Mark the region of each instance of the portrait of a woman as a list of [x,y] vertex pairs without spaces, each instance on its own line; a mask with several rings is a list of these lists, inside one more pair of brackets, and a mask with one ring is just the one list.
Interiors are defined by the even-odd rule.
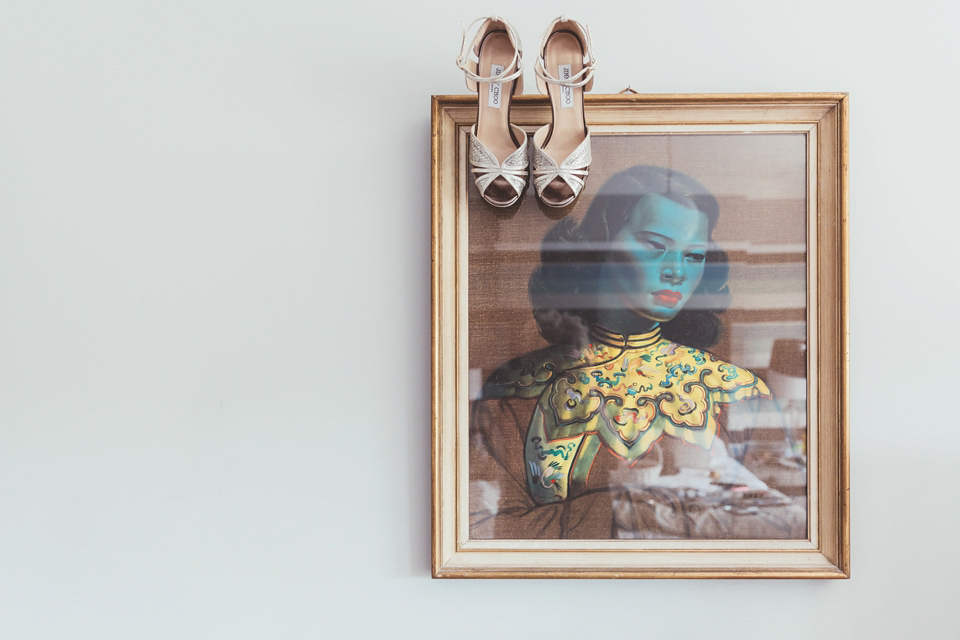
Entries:
[[805,536],[805,509],[763,483],[727,451],[736,414],[770,410],[772,394],[763,380],[747,369],[715,357],[710,350],[722,332],[721,314],[729,304],[727,253],[713,243],[712,234],[721,215],[717,199],[694,178],[668,168],[640,165],[619,171],[605,180],[581,220],[562,219],[543,238],[540,263],[529,279],[529,296],[539,333],[549,345],[505,362],[489,375],[471,409],[471,538],[797,538]]

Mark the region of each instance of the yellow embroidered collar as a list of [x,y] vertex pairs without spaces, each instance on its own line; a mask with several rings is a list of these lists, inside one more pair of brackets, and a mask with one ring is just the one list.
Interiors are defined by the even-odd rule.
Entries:
[[525,454],[527,459],[529,487],[539,502],[566,498],[571,476],[575,484],[584,482],[599,447],[604,446],[631,464],[647,453],[660,436],[668,435],[708,450],[717,431],[722,406],[757,397],[770,397],[766,385],[751,372],[718,359],[708,352],[661,339],[659,328],[645,334],[624,336],[594,325],[590,335],[596,342],[580,352],[579,365],[561,370],[550,381],[541,395],[528,430]]

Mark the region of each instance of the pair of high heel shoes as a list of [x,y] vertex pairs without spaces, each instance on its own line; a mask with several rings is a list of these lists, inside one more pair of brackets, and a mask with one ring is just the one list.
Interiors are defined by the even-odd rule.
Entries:
[[469,45],[465,28],[461,52],[456,64],[465,72],[467,88],[478,93],[478,115],[469,137],[469,160],[479,192],[486,202],[497,207],[509,207],[518,201],[527,188],[530,158],[532,154],[534,187],[539,200],[550,207],[565,207],[574,202],[582,190],[591,164],[590,138],[584,115],[583,92],[591,90],[596,66],[588,28],[565,16],[555,19],[548,27],[542,39],[535,68],[538,90],[550,98],[552,121],[535,132],[531,141],[521,128],[510,123],[509,115],[512,97],[521,94],[523,89],[522,46],[514,28],[500,16],[493,16],[476,20],[469,28],[483,21]]

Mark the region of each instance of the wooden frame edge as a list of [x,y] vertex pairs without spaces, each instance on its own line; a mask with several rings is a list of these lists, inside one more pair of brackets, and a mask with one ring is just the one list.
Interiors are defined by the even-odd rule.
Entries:
[[841,463],[839,480],[841,484],[840,515],[840,543],[841,557],[839,567],[846,577],[850,578],[850,441],[849,392],[849,217],[849,115],[850,101],[849,94],[844,93],[838,101],[840,146],[838,179],[840,183],[839,191],[840,201],[840,214],[841,287],[843,294],[839,299],[841,324],[839,328],[840,332],[841,351],[840,396],[842,404],[840,417],[841,433],[840,444],[840,459]]
[[439,213],[441,185],[440,156],[440,120],[442,108],[442,98],[438,96],[431,96],[431,293],[431,502],[431,565],[433,577],[438,577],[441,568],[440,501],[440,485],[438,477],[441,457],[440,438],[439,378],[441,353],[437,341],[437,333],[439,325],[439,304],[440,290],[439,263],[440,217]]
[[593,570],[577,571],[551,571],[533,570],[511,571],[498,570],[488,571],[475,569],[467,570],[449,570],[441,568],[432,575],[437,579],[708,579],[712,580],[767,579],[786,579],[790,580],[815,579],[843,580],[849,578],[849,574],[839,570],[785,571],[781,570],[761,571],[749,570],[734,572],[726,570],[717,572],[696,570],[648,571],[597,571]]

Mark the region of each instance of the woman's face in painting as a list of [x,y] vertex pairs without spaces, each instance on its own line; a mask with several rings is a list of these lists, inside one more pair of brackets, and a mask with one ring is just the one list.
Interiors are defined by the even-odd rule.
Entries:
[[682,205],[660,195],[648,195],[640,199],[622,230],[612,238],[613,247],[600,273],[604,297],[603,306],[628,310],[641,317],[658,322],[665,322],[674,318],[689,300],[704,275],[709,230],[707,218],[703,212]]

